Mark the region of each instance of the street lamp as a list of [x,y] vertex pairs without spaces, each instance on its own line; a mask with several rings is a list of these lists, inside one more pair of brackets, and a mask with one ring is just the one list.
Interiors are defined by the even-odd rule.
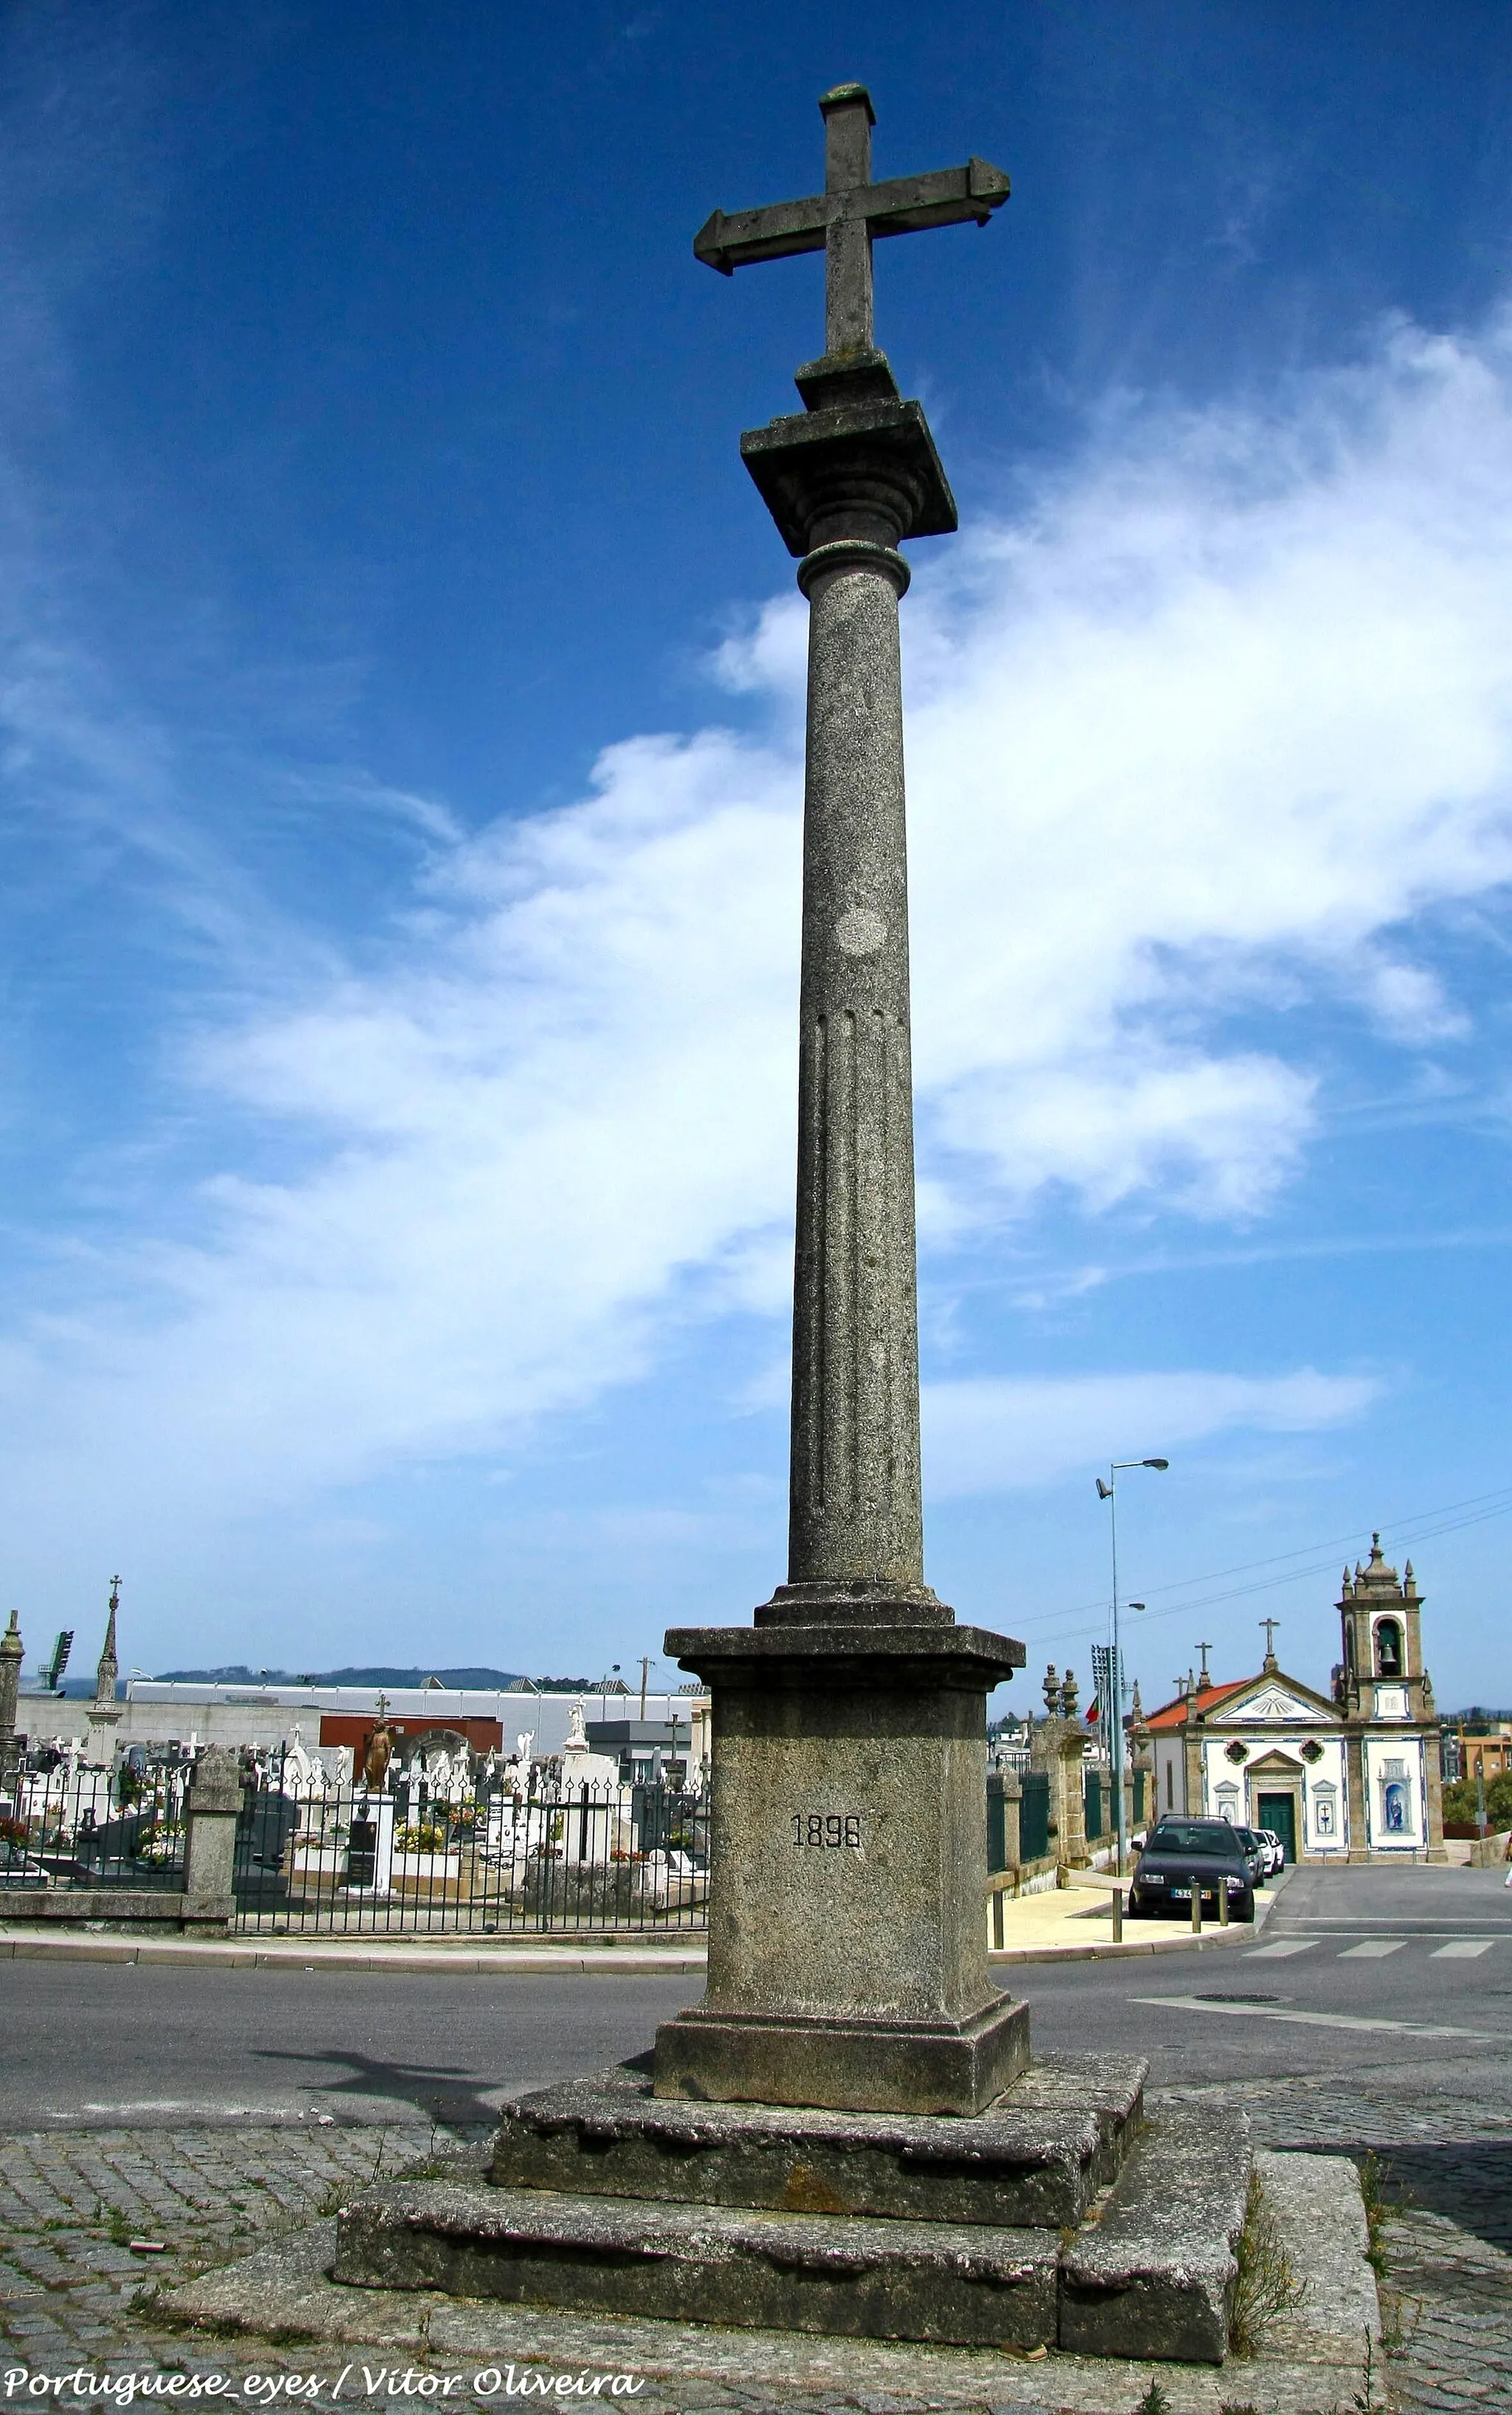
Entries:
[[1112,1560],[1111,1681],[1109,1689],[1112,1731],[1108,1741],[1112,1763],[1115,1833],[1115,1875],[1123,1875],[1127,1854],[1127,1822],[1124,1784],[1123,1688],[1121,1663],[1116,1537],[1115,1474],[1133,1468],[1145,1468],[1164,1473],[1171,1463],[1164,1457],[1151,1457],[1132,1462],[1110,1463],[1108,1480],[1096,1479],[1099,1497],[1109,1503]]

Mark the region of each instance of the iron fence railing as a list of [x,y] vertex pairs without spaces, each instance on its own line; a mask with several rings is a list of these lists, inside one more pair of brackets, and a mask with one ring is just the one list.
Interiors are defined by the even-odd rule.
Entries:
[[183,1888],[186,1838],[185,1799],[189,1762],[180,1759],[167,1765],[141,1767],[124,1760],[115,1770],[22,1766],[8,1775],[0,1802],[0,1887],[97,1889],[106,1886],[171,1890]]
[[708,1807],[704,1793],[650,1782],[572,1786],[545,1782],[522,1791],[474,1792],[460,1784],[444,1792],[401,1779],[390,1790],[304,1784],[286,1792],[276,1767],[246,1792],[237,1832],[234,1883],[238,1927],[261,1930],[418,1933],[703,1928],[707,1923]]

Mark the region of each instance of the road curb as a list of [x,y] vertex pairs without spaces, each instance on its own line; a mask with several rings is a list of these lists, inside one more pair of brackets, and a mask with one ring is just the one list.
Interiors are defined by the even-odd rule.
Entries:
[[1262,1933],[1293,1873],[1288,1868],[1265,1893],[1256,1894],[1254,1923],[1231,1923],[1225,1926],[1205,1926],[1199,1934],[1183,1928],[1166,1936],[1096,1940],[1075,1942],[989,1948],[988,1962],[994,1968],[1038,1962],[1069,1961],[1148,1956],[1253,1943]]
[[660,1953],[638,1948],[443,1950],[397,1943],[385,1947],[330,1942],[255,1944],[250,1942],[74,1935],[21,1936],[0,1932],[0,1959],[37,1960],[249,1969],[353,1970],[434,1974],[450,1972],[619,1975],[702,1974],[706,1955],[684,1950]]
[[[703,1974],[707,1951],[688,1947],[658,1948],[638,1945],[444,1947],[397,1941],[382,1944],[324,1938],[313,1941],[198,1940],[52,1931],[31,1934],[0,1928],[0,1958],[248,1969],[364,1970],[378,1972],[612,1975]],[[1289,1870],[1256,1903],[1255,1922],[1162,1936],[1046,1943],[988,1950],[992,1967],[1157,1955],[1250,1942],[1261,1933],[1291,1875]]]

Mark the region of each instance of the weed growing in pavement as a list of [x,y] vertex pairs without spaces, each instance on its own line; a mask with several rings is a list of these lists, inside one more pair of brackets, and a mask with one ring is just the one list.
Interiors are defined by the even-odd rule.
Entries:
[[1361,2385],[1352,2403],[1356,2415],[1388,2415],[1386,2399],[1377,2392],[1374,2361],[1374,2344],[1367,2332],[1365,2362],[1362,2369]]
[[132,2234],[131,2228],[120,2207],[112,2207],[108,2212],[107,2228],[109,2241],[115,2246],[128,2246]]
[[1251,2170],[1243,2227],[1235,2250],[1237,2272],[1230,2327],[1231,2345],[1235,2354],[1253,2354],[1265,2321],[1299,2304],[1305,2293],[1305,2282],[1295,2274],[1277,2221],[1265,2197],[1258,2172]]
[[1160,2381],[1152,2378],[1145,2394],[1139,2403],[1134,2415],[1171,2415],[1170,2401]]
[[1385,2230],[1389,2212],[1404,2203],[1399,2191],[1388,2205],[1386,2195],[1387,2176],[1386,2168],[1372,2149],[1367,2152],[1357,2168],[1368,2231],[1367,2258],[1379,2277],[1385,2277],[1386,2271]]

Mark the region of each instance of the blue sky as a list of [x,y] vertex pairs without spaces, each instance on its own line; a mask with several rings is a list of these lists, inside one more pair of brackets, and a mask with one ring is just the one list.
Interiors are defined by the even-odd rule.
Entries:
[[689,249],[707,213],[814,189],[827,84],[870,82],[881,175],[985,155],[1015,182],[996,221],[878,250],[878,336],[930,414],[963,514],[959,537],[918,545],[906,621],[929,1573],[962,1615],[1024,1636],[1031,1668],[1085,1660],[1106,1610],[1108,1531],[1091,1477],[1111,1457],[1170,1456],[1119,1496],[1127,1588],[1149,1603],[1129,1654],[1150,1701],[1211,1641],[1220,1672],[1255,1667],[1268,1611],[1286,1666],[1322,1682],[1337,1649],[1336,1574],[1376,1527],[1417,1566],[1440,1701],[1509,1697],[1506,1286],[1512,1163],[1512,61],[1500,6],[1065,0],[1055,6],[478,7],[14,4],[0,20],[1,1405],[0,1582],[37,1655],[67,1624],[88,1650],[116,1567],[128,1665],[412,1659],[591,1671],[655,1650],[670,1620],[741,1618],[783,1574],[803,607],[735,448],[820,343],[822,273],[810,260],[715,278]]

